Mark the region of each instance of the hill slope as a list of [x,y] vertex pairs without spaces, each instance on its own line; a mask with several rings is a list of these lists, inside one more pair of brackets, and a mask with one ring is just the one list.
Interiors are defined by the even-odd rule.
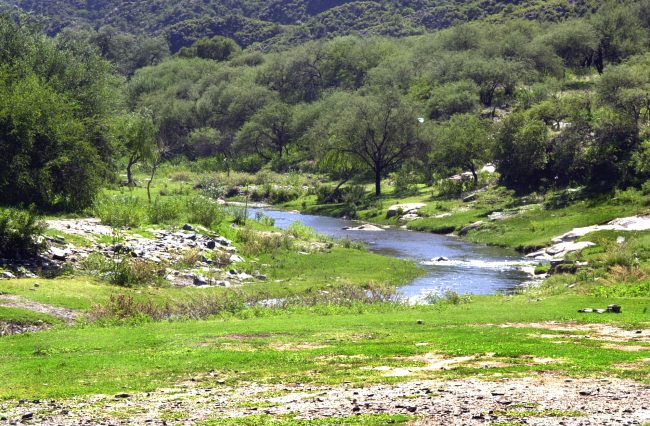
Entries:
[[38,0],[0,0],[5,10],[17,7],[36,16],[44,18],[44,25],[52,35],[69,26],[88,25],[95,27],[109,25],[131,33],[163,34],[168,38],[173,52],[204,36],[223,35],[234,38],[244,47],[258,42],[266,46],[294,44],[311,39],[356,33],[401,36],[421,33],[429,30],[447,27],[455,23],[490,17],[520,17],[556,21],[571,16],[580,16],[590,12],[597,4],[592,0],[554,0],[550,1],[530,0],[400,0],[396,1],[380,0],[367,1],[351,0],[274,0],[270,1],[250,0],[243,1],[225,0],[190,0],[179,2],[172,0],[85,0],[54,0],[45,2]]

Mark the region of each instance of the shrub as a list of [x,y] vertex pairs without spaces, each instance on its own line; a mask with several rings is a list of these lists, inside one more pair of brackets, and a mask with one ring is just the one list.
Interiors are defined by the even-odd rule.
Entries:
[[246,224],[247,215],[248,213],[246,208],[241,206],[228,206],[228,214],[232,217],[235,224],[242,225]]
[[147,215],[150,223],[155,224],[172,223],[177,221],[180,219],[182,212],[182,207],[179,202],[173,199],[167,200],[161,200],[158,196],[151,205],[149,205]]
[[38,220],[37,215],[32,211],[28,211],[12,209],[0,209],[0,257],[15,259],[20,258],[36,256],[44,247],[42,235],[46,227]]
[[225,211],[221,206],[210,200],[204,197],[190,197],[186,202],[188,217],[188,221],[192,223],[197,223],[208,228],[210,228],[219,224],[225,219]]
[[242,252],[248,256],[256,256],[263,253],[274,253],[282,249],[290,249],[292,246],[292,241],[286,233],[274,232],[259,232],[255,231],[249,227],[242,227],[238,233],[238,238],[243,244]]
[[285,233],[290,236],[298,239],[305,240],[309,240],[314,238],[316,234],[313,228],[306,225],[301,222],[298,221],[294,222],[286,228]]
[[145,219],[146,213],[143,203],[136,197],[129,195],[118,195],[114,196],[104,196],[97,198],[94,204],[93,212],[104,224],[115,227],[137,227],[141,225]]
[[342,196],[343,209],[344,214],[351,217],[356,217],[357,211],[365,206],[365,200],[367,192],[364,186],[358,185],[354,185],[345,189]]
[[113,267],[109,274],[109,280],[112,284],[125,287],[132,287],[148,285],[162,285],[165,268],[151,262],[142,259],[134,258],[123,258],[121,261],[113,263]]
[[275,226],[275,219],[265,215],[262,211],[257,211],[255,216],[255,220],[266,226],[272,227]]

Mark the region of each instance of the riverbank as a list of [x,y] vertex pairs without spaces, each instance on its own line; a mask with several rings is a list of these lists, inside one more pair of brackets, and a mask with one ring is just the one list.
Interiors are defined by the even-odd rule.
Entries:
[[[126,288],[83,275],[64,275],[54,279],[32,278],[0,281],[0,291],[22,306],[0,307],[0,321],[20,319],[19,335],[0,337],[0,423],[69,424],[103,421],[110,424],[303,425],[455,424],[587,424],[620,423],[641,424],[650,420],[650,414],[639,401],[646,401],[650,347],[648,305],[650,232],[624,232],[624,242],[618,230],[603,229],[576,239],[590,238],[596,245],[572,256],[585,265],[577,274],[555,274],[538,287],[520,290],[522,294],[481,296],[439,292],[413,306],[394,297],[391,289],[421,273],[412,263],[367,252],[351,240],[324,239],[303,225],[280,231],[274,218],[261,213],[244,226],[233,221],[239,210],[229,210],[223,221],[205,232],[195,223],[196,240],[205,245],[222,237],[232,242],[218,250],[234,247],[244,261],[230,267],[241,273],[266,277],[225,287],[208,283],[183,287],[140,285]],[[140,239],[167,241],[159,229],[171,226],[147,223],[149,212],[142,207],[139,225],[122,228],[116,242],[111,235],[84,236],[72,233],[76,226],[48,233],[48,237],[87,250],[97,243],[147,246]],[[197,194],[185,182],[156,186],[155,198],[181,206]],[[380,225],[402,226],[405,222],[385,217],[390,206],[384,207]],[[140,197],[140,206],[146,206],[142,189],[108,195]],[[575,214],[575,204],[544,212]],[[622,313],[596,313],[612,304],[620,305]],[[617,202],[603,202],[595,205],[619,213]],[[43,312],[29,311],[25,302],[48,310]],[[410,238],[439,236],[403,232]],[[443,239],[460,244],[471,244],[462,239]],[[633,401],[625,391],[638,390]],[[178,229],[186,217],[176,217]],[[285,239],[293,244],[271,244]],[[420,209],[426,212],[435,200]]]

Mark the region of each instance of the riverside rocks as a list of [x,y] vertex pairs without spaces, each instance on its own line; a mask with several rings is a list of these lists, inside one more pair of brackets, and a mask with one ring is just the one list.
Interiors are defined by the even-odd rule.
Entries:
[[[582,250],[595,245],[594,243],[587,241],[576,242],[578,239],[590,233],[594,232],[607,230],[612,231],[641,231],[650,230],[650,216],[634,216],[623,218],[615,219],[604,225],[599,225],[577,228],[557,237],[552,240],[553,245],[538,251],[529,254],[528,257],[540,260],[557,260],[562,259],[569,253]],[[621,244],[626,240],[618,238],[619,244]]]
[[423,203],[406,203],[404,204],[397,204],[389,207],[386,214],[386,218],[398,217],[401,220],[413,220],[419,218],[419,210],[427,205]]
[[[245,259],[239,255],[237,249],[230,240],[222,236],[209,234],[206,229],[203,233],[190,224],[185,224],[177,231],[166,229],[147,229],[148,237],[111,228],[101,224],[97,218],[54,220],[45,222],[50,228],[66,234],[83,238],[88,243],[76,245],[69,242],[62,236],[47,236],[48,248],[44,254],[37,258],[20,261],[3,261],[0,265],[6,266],[8,270],[0,272],[0,279],[14,279],[18,277],[36,277],[34,272],[42,270],[55,271],[70,267],[75,268],[91,255],[100,255],[114,262],[120,262],[122,258],[139,259],[166,267],[165,274],[166,279],[176,286],[219,286],[228,287],[246,282],[264,276],[256,272],[254,276],[242,273],[231,274],[223,268],[235,263],[244,263]],[[108,236],[114,242],[106,242]]]

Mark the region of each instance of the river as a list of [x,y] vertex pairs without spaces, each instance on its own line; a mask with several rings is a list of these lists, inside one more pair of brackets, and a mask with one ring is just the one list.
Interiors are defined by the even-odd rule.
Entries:
[[[523,283],[530,280],[530,276],[521,269],[522,266],[531,265],[531,261],[522,257],[512,250],[476,244],[462,240],[456,237],[417,232],[391,227],[379,232],[346,230],[342,228],[359,226],[362,222],[336,218],[302,214],[264,208],[266,209],[250,209],[250,214],[255,215],[258,211],[275,220],[275,227],[284,228],[297,221],[314,228],[317,233],[341,239],[346,238],[365,242],[371,252],[415,261],[427,271],[425,275],[400,288],[400,292],[407,297],[417,299],[431,293],[437,293],[452,290],[462,294],[493,294],[497,292],[510,292]],[[431,260],[444,258],[449,260]]]

